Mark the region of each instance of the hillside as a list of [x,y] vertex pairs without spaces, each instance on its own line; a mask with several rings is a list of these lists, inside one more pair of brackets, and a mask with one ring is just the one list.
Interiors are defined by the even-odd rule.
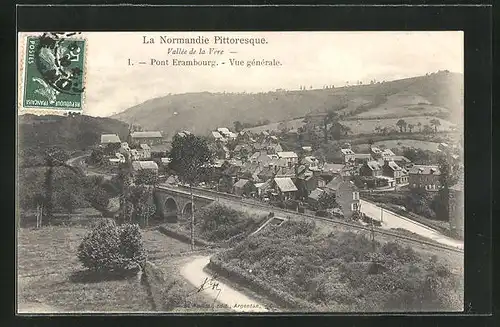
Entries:
[[272,92],[254,94],[236,93],[193,93],[170,95],[149,100],[112,117],[120,120],[140,125],[146,129],[159,129],[169,138],[177,131],[186,129],[203,135],[213,129],[220,126],[232,127],[235,120],[245,123],[254,123],[266,119],[273,123],[302,117],[310,113],[324,111],[328,109],[338,110],[343,114],[354,119],[389,118],[412,116],[438,115],[456,122],[463,108],[463,75],[443,71],[437,73],[416,77],[367,85],[360,85],[330,89]]
[[99,142],[101,133],[116,133],[122,138],[126,138],[128,131],[128,125],[115,119],[86,116],[76,116],[72,117],[51,115],[40,116],[28,114],[18,116],[18,124],[19,150],[36,149],[42,149],[53,146],[63,148],[71,151],[78,150],[84,150]]

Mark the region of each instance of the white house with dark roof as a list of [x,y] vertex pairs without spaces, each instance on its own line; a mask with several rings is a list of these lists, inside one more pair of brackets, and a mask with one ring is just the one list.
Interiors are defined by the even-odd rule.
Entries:
[[298,163],[298,156],[295,152],[287,151],[285,152],[278,152],[276,153],[279,158],[282,159],[286,160],[286,161],[289,165],[293,165],[297,163]]

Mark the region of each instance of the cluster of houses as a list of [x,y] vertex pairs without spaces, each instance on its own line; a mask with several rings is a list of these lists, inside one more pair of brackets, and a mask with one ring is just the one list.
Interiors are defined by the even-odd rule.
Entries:
[[169,159],[166,155],[169,150],[170,145],[164,141],[163,134],[159,131],[136,131],[129,133],[126,141],[122,141],[117,134],[101,134],[100,147],[104,151],[107,161],[112,165],[117,165],[126,161],[126,156],[128,156],[132,162],[133,173],[145,169],[152,170],[158,174],[159,166],[168,164]]

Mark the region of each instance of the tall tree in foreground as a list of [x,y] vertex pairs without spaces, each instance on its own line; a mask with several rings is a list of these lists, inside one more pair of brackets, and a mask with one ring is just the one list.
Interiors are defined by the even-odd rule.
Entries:
[[191,202],[192,206],[191,215],[191,248],[194,249],[194,203],[192,187],[200,182],[203,177],[207,175],[213,160],[213,156],[208,146],[206,139],[199,136],[189,135],[182,137],[177,135],[173,138],[172,145],[172,149],[170,153],[171,163],[170,161],[169,167],[176,172],[181,181],[188,184],[190,189]]

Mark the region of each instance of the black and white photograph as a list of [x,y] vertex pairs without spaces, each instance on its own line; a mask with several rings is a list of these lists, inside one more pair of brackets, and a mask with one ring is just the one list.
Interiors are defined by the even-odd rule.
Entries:
[[346,313],[463,312],[464,302],[464,33],[460,31],[406,31],[198,32],[194,31],[88,32],[18,32],[16,203],[17,314],[114,313]]

